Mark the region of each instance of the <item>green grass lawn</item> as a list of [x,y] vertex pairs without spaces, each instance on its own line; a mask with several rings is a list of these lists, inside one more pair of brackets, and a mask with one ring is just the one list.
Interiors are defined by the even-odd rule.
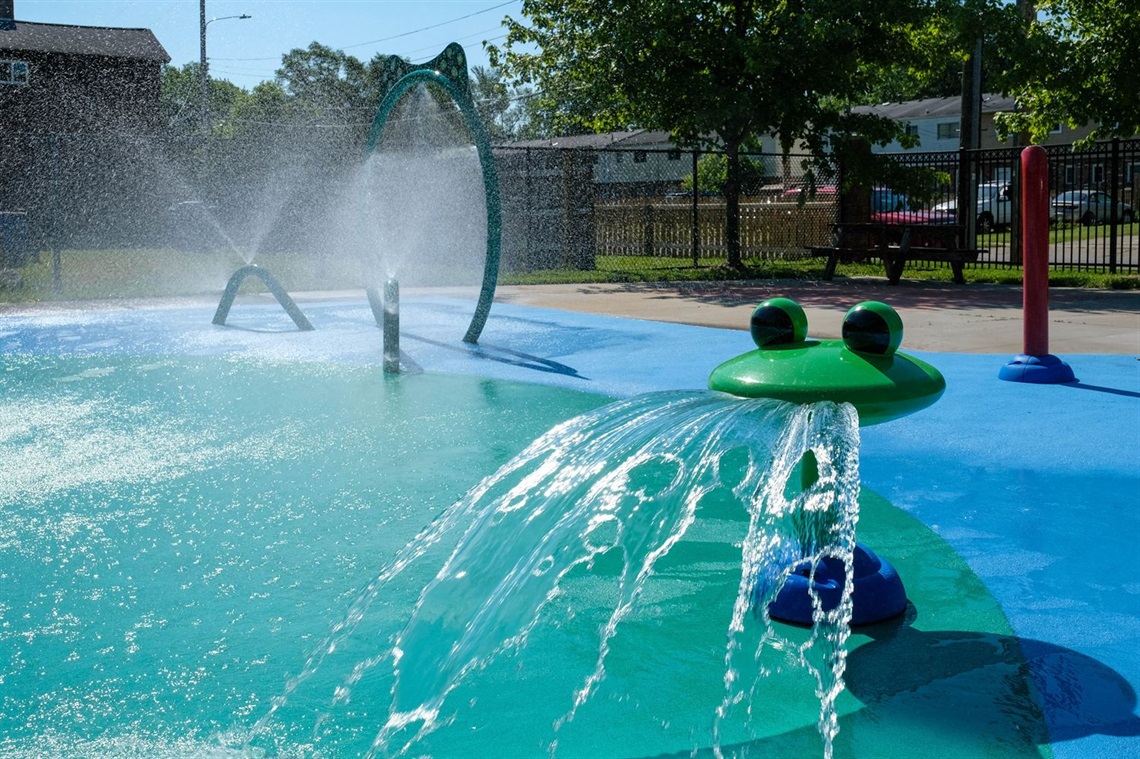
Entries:
[[[0,302],[30,302],[207,295],[220,295],[230,275],[245,262],[230,254],[187,253],[168,249],[134,249],[130,250],[62,250],[59,255],[59,285],[55,285],[53,256],[46,252],[20,270],[21,288],[0,288]],[[823,279],[823,259],[782,260],[747,260],[743,272],[730,269],[717,259],[706,259],[696,266],[688,259],[629,256],[600,256],[593,270],[557,269],[501,272],[499,284],[558,284],[796,279],[807,281]],[[279,254],[265,257],[264,261],[286,289],[292,292],[362,288],[362,276],[359,265],[353,260]],[[1110,274],[1072,270],[1056,270],[1049,273],[1052,286],[1110,289],[1140,289],[1140,274]],[[1020,268],[966,267],[967,282],[1020,284],[1022,275]],[[950,267],[918,264],[906,268],[904,278],[950,282]],[[844,265],[837,276],[884,276],[878,264]],[[262,286],[257,280],[248,280],[243,290],[255,291]]]
[[[1108,223],[1088,226],[1064,222],[1050,224],[1049,237],[1050,243],[1059,243],[1079,239],[1089,239],[1110,237],[1112,229]],[[1007,226],[988,233],[978,233],[978,237],[986,244],[1010,244],[1011,228]],[[1140,220],[1127,224],[1117,224],[1117,235],[1123,237],[1140,235]]]

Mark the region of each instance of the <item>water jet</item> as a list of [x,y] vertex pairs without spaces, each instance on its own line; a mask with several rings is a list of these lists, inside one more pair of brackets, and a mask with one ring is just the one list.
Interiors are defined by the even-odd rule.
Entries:
[[456,43],[451,43],[434,59],[422,65],[414,65],[397,56],[389,56],[382,65],[380,90],[386,93],[379,106],[369,134],[367,150],[373,154],[379,149],[390,117],[399,100],[413,88],[425,83],[434,85],[446,93],[456,105],[473,140],[478,155],[483,178],[483,187],[486,210],[486,243],[482,282],[473,317],[463,338],[464,342],[477,343],[489,315],[497,282],[500,260],[502,223],[499,184],[490,142],[470,96],[465,51]]
[[399,282],[394,279],[390,279],[385,282],[382,306],[383,358],[383,369],[385,373],[393,374],[400,372],[400,321]]

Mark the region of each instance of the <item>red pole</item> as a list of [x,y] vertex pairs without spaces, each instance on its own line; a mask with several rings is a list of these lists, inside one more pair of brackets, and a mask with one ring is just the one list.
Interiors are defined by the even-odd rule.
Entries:
[[1024,269],[1023,282],[1023,353],[1029,356],[1048,356],[1048,298],[1049,232],[1048,160],[1046,152],[1041,146],[1029,146],[1021,152],[1021,227]]
[[1039,146],[1031,146],[1021,151],[1021,238],[1023,245],[1023,353],[1006,364],[998,373],[1002,380],[1040,384],[1074,382],[1076,379],[1070,366],[1049,353],[1048,340],[1049,199],[1048,192],[1048,163],[1046,151]]

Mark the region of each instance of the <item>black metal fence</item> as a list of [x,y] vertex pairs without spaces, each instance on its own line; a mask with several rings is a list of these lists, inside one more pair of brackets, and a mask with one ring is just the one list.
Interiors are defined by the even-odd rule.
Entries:
[[[365,155],[359,134],[349,130],[287,130],[254,139],[169,139],[153,135],[8,135],[0,152],[0,212],[25,212],[31,249],[148,247],[193,248],[216,238],[319,256],[330,253],[322,224],[338,212],[338,199]],[[581,149],[497,147],[495,153],[503,200],[503,264],[506,269],[593,268],[597,256],[643,255],[704,261],[726,257],[723,155],[648,145],[634,148]],[[1054,267],[1111,272],[1140,272],[1140,226],[1133,219],[1140,192],[1140,139],[1099,143],[1077,151],[1068,146],[1049,147],[1051,196],[1078,191],[1102,193],[1116,201],[1054,223],[1050,258]],[[804,156],[747,154],[740,222],[744,258],[803,259],[812,245],[828,244],[841,204],[836,178],[812,173]],[[922,197],[901,198],[881,187],[871,197],[915,212],[942,212],[957,200],[960,176],[977,188],[977,247],[986,250],[974,267],[1017,267],[1021,258],[1016,234],[1019,149],[899,154],[894,161],[929,170],[930,186]]]
[[[1050,263],[1054,268],[1115,272],[1140,272],[1140,224],[1136,224],[1140,191],[1140,139],[1107,141],[1076,149],[1069,145],[1046,146],[1050,168],[1051,226]],[[930,202],[918,206],[919,210],[956,209],[962,174],[972,178],[976,193],[974,218],[960,214],[959,223],[974,222],[978,248],[985,251],[973,267],[1017,267],[1021,265],[1020,240],[1015,232],[1020,219],[1020,147],[972,151],[901,154],[893,158],[906,166],[929,169],[939,179],[931,190]],[[1076,213],[1069,215],[1061,212],[1061,206],[1073,202]]]

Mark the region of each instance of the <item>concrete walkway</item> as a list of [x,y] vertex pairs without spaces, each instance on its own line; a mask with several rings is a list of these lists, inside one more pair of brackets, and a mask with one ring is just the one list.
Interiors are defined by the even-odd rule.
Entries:
[[[839,338],[844,314],[852,305],[865,300],[881,300],[895,307],[903,319],[905,332],[903,348],[913,350],[1017,355],[1023,348],[1022,288],[1004,285],[955,285],[944,283],[904,281],[895,287],[875,278],[853,278],[829,282],[784,281],[646,284],[603,284],[502,286],[497,289],[497,302],[648,320],[747,330],[751,312],[761,300],[782,295],[798,301],[807,312],[810,335],[819,338]],[[1111,291],[1056,287],[1050,291],[1049,352],[1062,357],[1069,354],[1128,354],[1140,357],[1140,291]]]

